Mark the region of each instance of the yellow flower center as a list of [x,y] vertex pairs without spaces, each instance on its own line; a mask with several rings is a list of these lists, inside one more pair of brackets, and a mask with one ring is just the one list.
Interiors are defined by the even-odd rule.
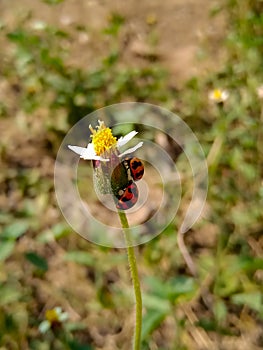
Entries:
[[52,310],[46,310],[45,315],[46,320],[50,322],[51,324],[57,322],[59,322],[59,316],[56,310],[54,309],[50,309]]
[[112,135],[112,133],[111,129],[106,127],[104,123],[105,122],[99,121],[99,126],[97,126],[97,130],[94,130],[90,125],[90,129],[92,133],[91,138],[92,136],[92,141],[96,154],[99,156],[107,151],[117,144],[117,138]]
[[214,99],[217,100],[221,100],[222,98],[222,91],[220,89],[216,89],[213,91]]

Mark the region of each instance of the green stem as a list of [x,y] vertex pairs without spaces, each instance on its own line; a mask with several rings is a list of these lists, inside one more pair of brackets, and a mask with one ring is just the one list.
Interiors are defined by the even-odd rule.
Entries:
[[133,349],[136,350],[140,350],[141,335],[142,321],[142,301],[140,283],[137,266],[135,253],[132,244],[130,234],[129,226],[126,215],[123,211],[118,211],[119,216],[124,233],[127,247],[127,252],[131,275],[132,280],[134,289],[136,309],[136,318],[134,338]]

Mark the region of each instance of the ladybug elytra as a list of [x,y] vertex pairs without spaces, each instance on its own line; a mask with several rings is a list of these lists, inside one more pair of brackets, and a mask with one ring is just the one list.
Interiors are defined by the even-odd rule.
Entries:
[[141,160],[138,158],[135,157],[131,158],[125,158],[123,162],[127,170],[130,171],[130,174],[134,181],[138,181],[139,180],[143,177],[144,171],[144,167]]
[[120,196],[118,196],[118,201],[116,205],[117,209],[124,210],[126,210],[132,208],[136,203],[138,199],[138,190],[137,186],[134,182],[130,181],[128,185]]

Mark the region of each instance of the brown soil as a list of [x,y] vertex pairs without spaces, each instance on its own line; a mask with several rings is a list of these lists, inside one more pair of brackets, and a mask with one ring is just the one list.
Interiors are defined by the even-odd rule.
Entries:
[[87,34],[80,33],[78,40],[72,43],[70,48],[75,61],[86,66],[95,61],[98,53],[106,53],[109,49],[107,41],[101,37],[102,30],[108,25],[109,18],[113,13],[117,13],[124,17],[125,21],[121,31],[120,45],[123,49],[123,59],[136,65],[140,64],[145,57],[156,56],[171,73],[172,81],[177,85],[189,78],[193,75],[214,68],[215,62],[220,61],[223,56],[222,44],[219,45],[224,37],[225,29],[225,23],[223,15],[211,16],[212,11],[218,6],[218,1],[204,0],[166,0],[162,2],[158,0],[144,1],[132,0],[125,2],[121,0],[110,1],[92,0],[83,1],[79,0],[68,0],[57,5],[51,6],[41,1],[29,0],[2,0],[0,4],[1,20],[4,24],[13,25],[17,20],[18,16],[22,17],[27,13],[31,14],[31,22],[38,20],[64,27],[79,25],[84,25],[89,29]]

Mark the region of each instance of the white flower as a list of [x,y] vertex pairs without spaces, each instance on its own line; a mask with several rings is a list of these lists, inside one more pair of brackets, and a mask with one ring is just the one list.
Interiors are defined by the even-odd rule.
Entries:
[[46,29],[47,27],[47,23],[43,21],[39,20],[35,20],[37,21],[33,21],[31,24],[31,28],[34,30],[38,31],[42,31]]
[[136,131],[132,131],[123,137],[120,137],[117,141],[117,138],[112,135],[111,129],[105,126],[104,122],[99,121],[99,125],[95,131],[90,125],[90,129],[92,133],[92,142],[88,144],[86,148],[77,146],[68,145],[68,148],[74,152],[80,155],[80,158],[87,160],[94,160],[107,161],[111,160],[106,156],[111,154],[110,152],[117,149],[118,153],[118,157],[122,157],[122,156],[127,154],[132,153],[143,145],[143,142],[140,142],[135,146],[119,154],[119,149],[130,141],[137,133]]
[[62,311],[61,307],[54,307],[56,308],[46,310],[45,315],[45,320],[41,322],[39,326],[39,330],[41,333],[45,333],[56,324],[60,324],[64,322],[68,319],[68,315],[66,312],[62,312]]
[[208,96],[211,101],[215,103],[222,103],[226,101],[228,99],[229,95],[228,91],[226,90],[219,89],[215,89],[211,91]]

